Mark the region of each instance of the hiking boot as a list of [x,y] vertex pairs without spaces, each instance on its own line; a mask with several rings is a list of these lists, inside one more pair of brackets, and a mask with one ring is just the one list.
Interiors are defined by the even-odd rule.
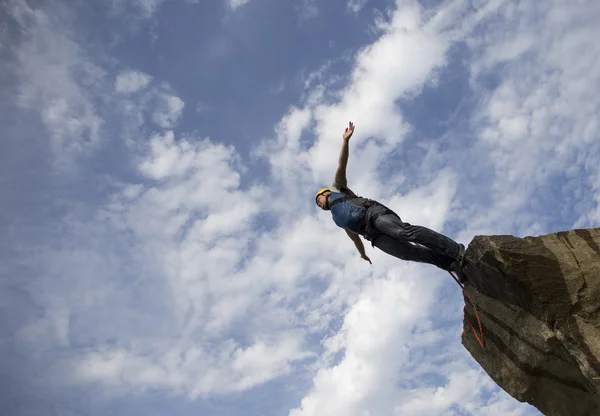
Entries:
[[463,284],[467,281],[467,277],[464,273],[463,268],[458,259],[457,259],[450,264],[449,271],[454,272],[460,283]]
[[459,243],[458,246],[459,246],[459,250],[456,260],[460,266],[461,267],[462,267],[464,263],[465,247],[463,244]]

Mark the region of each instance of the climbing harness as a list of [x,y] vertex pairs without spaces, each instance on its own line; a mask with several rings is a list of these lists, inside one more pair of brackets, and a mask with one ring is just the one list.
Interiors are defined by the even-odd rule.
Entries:
[[452,272],[448,271],[449,273],[454,279],[457,283],[462,289],[464,294],[467,296],[473,307],[478,324],[479,328],[480,337],[477,333],[474,326],[466,315],[465,312],[465,318],[471,327],[475,336],[481,347],[485,350],[485,341],[481,321],[474,302],[471,297],[466,290],[464,286]]
[[363,209],[363,215],[366,215],[368,209],[376,205],[382,208],[382,210],[371,215],[367,218],[362,217],[366,220],[365,222],[364,237],[374,245],[374,241],[376,236],[372,234],[374,221],[380,216],[393,214],[396,215],[392,210],[380,203],[371,199],[366,198],[355,195],[344,195],[344,196],[330,202],[329,207],[331,208],[337,204],[346,201]]
[[330,209],[337,204],[342,202],[347,201],[351,203],[356,206],[366,209],[370,207],[376,203],[375,201],[365,198],[358,196],[351,196],[345,195],[335,200],[330,202]]

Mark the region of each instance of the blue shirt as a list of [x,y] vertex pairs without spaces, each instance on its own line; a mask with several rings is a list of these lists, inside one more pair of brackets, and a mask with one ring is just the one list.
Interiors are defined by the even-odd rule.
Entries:
[[[357,234],[364,234],[365,226],[365,215],[366,209],[356,205],[347,200],[336,204],[331,207],[331,213],[334,221],[339,227]],[[330,205],[334,201],[345,196],[356,197],[356,196],[352,191],[346,188],[341,192],[331,191],[330,198]]]

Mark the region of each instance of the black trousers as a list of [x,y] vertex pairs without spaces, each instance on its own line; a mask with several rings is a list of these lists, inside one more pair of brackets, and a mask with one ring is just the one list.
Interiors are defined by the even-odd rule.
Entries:
[[[366,219],[369,223],[368,230],[368,239],[372,241],[372,245],[385,252],[400,259],[432,264],[447,271],[459,252],[459,246],[457,242],[437,232],[425,227],[403,222],[397,214],[383,206],[378,204],[367,211]],[[381,214],[372,219],[377,213]],[[410,243],[417,243],[421,245],[419,246]]]

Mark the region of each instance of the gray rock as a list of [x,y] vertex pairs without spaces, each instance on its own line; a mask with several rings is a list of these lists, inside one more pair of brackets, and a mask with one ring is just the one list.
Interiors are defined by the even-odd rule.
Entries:
[[518,238],[513,236],[476,236],[466,251],[465,274],[468,278],[465,288],[475,303],[483,328],[485,350],[480,346],[466,318],[478,329],[477,319],[470,301],[465,297],[465,319],[463,327],[462,343],[474,358],[497,384],[517,400],[529,403],[546,415],[559,416],[600,415],[600,228],[574,230],[535,237]]

